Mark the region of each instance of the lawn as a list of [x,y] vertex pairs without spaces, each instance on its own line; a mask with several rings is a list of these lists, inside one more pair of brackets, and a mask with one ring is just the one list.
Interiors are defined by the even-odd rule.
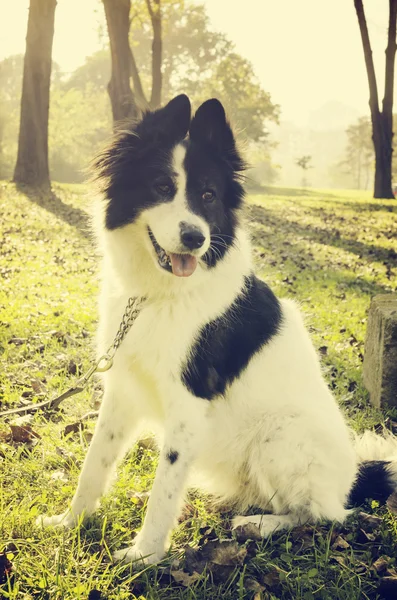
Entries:
[[[143,440],[120,467],[118,478],[96,516],[86,525],[71,531],[41,528],[34,524],[38,514],[64,511],[72,496],[96,420],[86,414],[97,408],[101,397],[100,385],[92,381],[85,392],[63,402],[61,410],[0,420],[0,553],[0,598],[68,600],[177,599],[327,599],[355,600],[397,597],[396,592],[386,591],[396,568],[397,512],[370,501],[343,526],[328,523],[297,528],[264,541],[234,536],[230,530],[230,515],[215,510],[208,498],[192,492],[173,538],[172,556],[161,565],[140,572],[112,563],[111,553],[126,544],[140,526],[158,455],[150,440]],[[367,193],[272,188],[250,196],[246,213],[251,224],[258,273],[281,295],[295,298],[302,306],[329,383],[354,428],[393,426],[397,419],[396,409],[382,413],[371,408],[361,379],[367,312],[372,295],[397,291],[397,201],[373,201]],[[0,181],[1,218],[0,223],[0,411],[52,397],[69,388],[78,374],[88,368],[93,354],[93,335],[95,330],[98,259],[89,236],[84,209],[87,203],[83,186],[54,185],[53,197],[28,194]]]

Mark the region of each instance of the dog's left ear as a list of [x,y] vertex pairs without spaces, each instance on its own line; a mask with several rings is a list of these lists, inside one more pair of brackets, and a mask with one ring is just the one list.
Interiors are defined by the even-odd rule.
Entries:
[[225,111],[220,101],[214,98],[203,103],[197,110],[191,123],[189,132],[192,140],[198,141],[212,146],[219,151],[229,151],[235,149],[235,140],[230,126],[227,121]]

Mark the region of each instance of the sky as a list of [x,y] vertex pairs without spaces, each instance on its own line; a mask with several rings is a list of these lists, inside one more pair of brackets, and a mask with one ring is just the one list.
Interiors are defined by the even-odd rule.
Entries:
[[[307,123],[310,114],[328,102],[339,102],[352,108],[360,114],[368,114],[368,87],[361,41],[353,0],[243,0],[203,0],[214,29],[224,32],[235,44],[238,52],[251,61],[263,88],[271,93],[273,101],[281,105],[282,118],[300,125]],[[65,72],[70,72],[84,62],[85,58],[101,47],[101,40],[98,31],[103,29],[104,21],[103,10],[99,0],[57,0],[53,58]],[[0,60],[11,54],[24,52],[29,0],[0,0]],[[388,0],[364,0],[378,80],[379,94],[383,98],[384,66],[384,52],[387,40]]]

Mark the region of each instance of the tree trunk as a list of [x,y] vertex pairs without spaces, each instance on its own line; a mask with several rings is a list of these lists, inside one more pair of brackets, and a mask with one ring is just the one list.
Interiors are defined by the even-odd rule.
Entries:
[[153,32],[152,51],[152,87],[150,103],[150,107],[152,110],[158,108],[161,103],[162,81],[162,29],[161,0],[153,0],[153,7],[151,3],[152,0],[146,0],[148,11],[151,19]]
[[14,182],[50,189],[50,182],[48,160],[48,126],[51,70],[52,64],[52,49],[56,0],[30,0],[23,77],[17,162],[14,173]]
[[362,0],[354,0],[355,7],[359,24],[363,47],[369,86],[370,96],[369,103],[371,114],[373,141],[375,153],[375,175],[374,198],[394,198],[392,190],[392,160],[393,122],[392,118],[393,102],[394,70],[394,65],[396,49],[396,34],[397,0],[389,0],[389,18],[388,41],[386,52],[386,67],[385,90],[383,102],[383,112],[380,111],[376,78],[367,25]]
[[130,12],[130,0],[103,0],[108,30],[110,45],[112,69],[111,78],[108,85],[108,91],[111,103],[114,125],[124,120],[137,118],[139,112],[136,103],[135,98],[130,86],[131,60],[131,52],[129,44]]

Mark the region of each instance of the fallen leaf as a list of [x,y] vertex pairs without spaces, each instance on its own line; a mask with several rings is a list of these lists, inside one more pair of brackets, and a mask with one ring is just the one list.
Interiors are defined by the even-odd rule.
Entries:
[[147,491],[143,492],[139,492],[133,491],[127,494],[127,495],[136,506],[142,507],[145,505],[151,493]]
[[350,548],[350,545],[347,541],[343,536],[339,535],[336,539],[332,546],[332,549],[337,550],[343,550],[349,548]]
[[372,530],[378,528],[382,523],[382,518],[375,515],[372,515],[364,512],[360,512],[358,515],[360,522],[361,520],[364,526],[365,524],[366,529],[368,529]]
[[13,423],[13,425],[21,426],[25,426],[29,424],[33,421],[33,415],[31,414],[26,414],[15,419]]
[[241,566],[243,563],[247,553],[247,549],[232,541],[226,540],[227,541],[214,542],[211,554],[211,562],[218,565],[225,566]]
[[196,572],[201,573],[206,569],[211,572],[216,583],[225,582],[233,572],[236,567],[242,566],[247,555],[247,548],[240,546],[236,541],[230,540],[224,540],[222,541],[216,540],[207,542],[202,548],[195,549],[187,547],[185,551],[185,569],[189,572]]
[[397,515],[397,492],[395,492],[389,496],[386,503],[388,508],[391,513]]
[[188,587],[197,581],[201,578],[201,575],[195,571],[190,575],[182,570],[177,570],[175,571],[171,571],[171,575],[176,582],[184,586],[184,587]]
[[77,421],[66,426],[62,432],[62,436],[65,437],[68,435],[72,433],[77,434],[75,433],[80,433],[80,431],[84,429],[84,425],[81,421]]
[[262,538],[260,531],[258,527],[251,523],[247,523],[246,525],[238,527],[234,530],[236,538],[239,543],[244,543],[249,540],[253,540],[260,541]]
[[377,573],[380,574],[386,571],[388,566],[388,561],[385,559],[381,557],[374,562],[372,566]]
[[256,593],[260,593],[265,590],[265,587],[262,585],[256,580],[252,578],[246,578],[244,581],[244,587],[248,590],[253,591]]
[[270,571],[262,577],[262,580],[265,586],[271,591],[276,591],[280,585],[280,572],[275,569],[273,569]]
[[27,424],[22,426],[10,424],[10,426],[12,437],[12,441],[22,443],[26,443],[34,441],[41,436],[34,431],[31,426],[32,425]]
[[41,395],[46,393],[46,388],[44,384],[39,380],[37,379],[35,379],[31,381],[31,386],[33,390],[36,395]]
[[57,470],[51,475],[51,479],[63,482],[68,482],[68,478],[65,472],[61,470]]

